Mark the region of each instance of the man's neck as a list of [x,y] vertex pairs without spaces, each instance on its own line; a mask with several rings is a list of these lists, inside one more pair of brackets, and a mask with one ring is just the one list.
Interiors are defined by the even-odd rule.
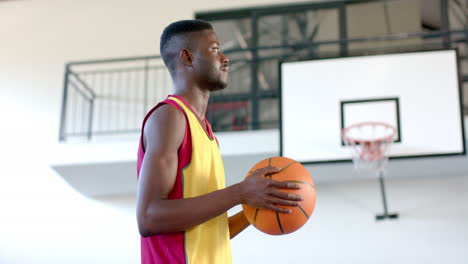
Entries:
[[196,86],[192,86],[190,87],[186,85],[181,86],[176,84],[175,91],[175,95],[181,96],[193,109],[197,115],[201,120],[204,120],[208,104],[209,97],[210,95],[209,91],[203,90]]

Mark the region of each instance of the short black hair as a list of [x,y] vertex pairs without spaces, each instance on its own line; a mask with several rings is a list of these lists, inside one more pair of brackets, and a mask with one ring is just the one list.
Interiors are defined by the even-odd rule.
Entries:
[[186,36],[190,33],[209,29],[213,30],[213,26],[208,22],[203,20],[196,19],[194,20],[183,20],[174,22],[167,26],[164,30],[161,36],[160,41],[160,53],[163,60],[165,64],[171,73],[175,68],[174,59],[179,53],[181,48],[180,46],[181,42],[173,41],[178,36]]

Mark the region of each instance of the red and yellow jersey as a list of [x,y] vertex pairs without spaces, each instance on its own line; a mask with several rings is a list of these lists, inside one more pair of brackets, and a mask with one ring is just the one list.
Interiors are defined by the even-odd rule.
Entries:
[[[217,141],[208,122],[200,120],[188,103],[184,101],[182,97],[172,95],[149,111],[143,122],[143,128],[150,114],[163,104],[170,104],[184,113],[187,122],[184,140],[178,151],[179,162],[175,184],[167,199],[180,199],[200,196],[224,188],[225,184],[224,168]],[[208,221],[183,232],[162,234],[141,239],[141,256],[143,264],[164,263],[204,263],[208,264],[231,263],[231,250],[227,212]],[[139,176],[144,153],[141,135],[138,153],[137,172]],[[202,122],[205,122],[207,129],[203,129]]]

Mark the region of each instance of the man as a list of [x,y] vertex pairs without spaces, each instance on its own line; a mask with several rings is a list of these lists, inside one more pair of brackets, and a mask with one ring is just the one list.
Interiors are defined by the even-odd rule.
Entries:
[[246,228],[249,224],[242,212],[228,218],[226,211],[238,204],[247,204],[253,207],[270,209],[282,213],[289,213],[290,211],[277,205],[297,206],[302,197],[282,192],[278,189],[299,189],[297,184],[279,182],[266,178],[265,174],[277,172],[278,168],[268,167],[256,171],[244,181],[226,188],[224,180],[224,169],[217,141],[205,116],[210,92],[223,89],[227,86],[229,60],[220,50],[220,45],[212,26],[207,22],[199,20],[186,20],[173,23],[166,27],[161,37],[160,52],[173,80],[174,94],[153,108],[144,119],[138,154],[138,179],[137,218],[141,241],[142,263],[231,263],[230,239]]

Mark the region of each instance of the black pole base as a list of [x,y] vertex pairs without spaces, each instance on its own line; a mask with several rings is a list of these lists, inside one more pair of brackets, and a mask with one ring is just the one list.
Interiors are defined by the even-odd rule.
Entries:
[[377,221],[388,219],[397,219],[399,218],[399,214],[397,213],[391,213],[389,214],[384,214],[376,215],[375,218]]

